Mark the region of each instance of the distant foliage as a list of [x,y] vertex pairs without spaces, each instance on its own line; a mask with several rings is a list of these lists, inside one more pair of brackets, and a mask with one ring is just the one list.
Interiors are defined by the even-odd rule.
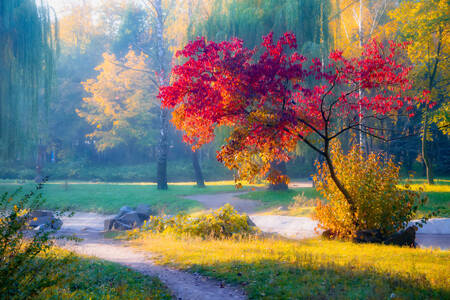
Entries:
[[362,155],[359,146],[353,146],[348,153],[344,154],[340,144],[335,142],[331,151],[333,163],[337,171],[337,176],[348,190],[355,202],[356,210],[356,222],[354,222],[349,205],[331,178],[328,166],[324,163],[318,163],[318,173],[313,179],[317,189],[327,201],[327,204],[319,201],[314,216],[319,222],[319,228],[330,231],[334,237],[343,238],[351,238],[358,230],[369,230],[376,229],[386,236],[405,228],[410,220],[414,217],[419,205],[425,204],[426,198],[422,197],[420,192],[400,188],[399,172],[400,166],[396,165],[392,159],[381,154],[371,153],[366,157]]
[[57,282],[60,278],[57,274],[53,274],[53,268],[57,267],[66,263],[69,257],[56,257],[46,253],[52,245],[52,241],[48,238],[52,231],[43,231],[39,230],[27,235],[28,224],[30,212],[37,208],[42,202],[42,196],[39,192],[43,185],[38,185],[36,191],[31,192],[22,197],[18,200],[13,199],[20,193],[20,189],[11,194],[5,193],[0,197],[0,299],[28,299],[32,298],[45,288],[50,286]]
[[104,62],[95,68],[101,73],[94,79],[89,79],[82,83],[89,96],[84,98],[82,108],[77,109],[77,114],[88,122],[93,128],[93,132],[86,136],[96,142],[95,146],[98,151],[103,151],[109,148],[113,148],[121,144],[128,144],[146,147],[155,140],[156,131],[151,129],[155,127],[154,121],[156,103],[152,100],[154,92],[152,88],[154,73],[148,69],[146,61],[148,57],[142,53],[138,54],[131,49],[122,60],[118,60],[113,54],[103,53]]
[[190,217],[180,214],[170,218],[152,216],[148,222],[144,225],[143,230],[158,233],[163,233],[177,235],[185,235],[206,238],[227,238],[235,236],[246,236],[254,233],[255,229],[249,225],[247,215],[241,215],[229,204],[227,204],[222,207],[212,212],[212,213],[203,215],[197,218]]

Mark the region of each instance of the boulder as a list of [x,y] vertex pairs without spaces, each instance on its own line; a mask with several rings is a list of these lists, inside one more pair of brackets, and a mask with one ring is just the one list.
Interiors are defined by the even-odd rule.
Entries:
[[148,204],[140,204],[136,207],[135,211],[141,219],[143,221],[148,220],[151,215],[155,215],[154,211],[151,208]]
[[60,229],[62,225],[62,221],[59,219],[54,217],[53,213],[51,211],[39,210],[35,210],[37,211],[32,211],[29,215],[29,221],[28,225],[33,228],[36,229],[54,230],[58,230]]
[[134,209],[128,206],[124,206],[122,207],[121,207],[117,216],[115,217],[118,218],[119,218],[127,213],[133,212],[134,210]]
[[142,225],[144,221],[140,215],[137,212],[133,211],[126,212],[122,211],[118,215],[111,219],[106,219],[104,222],[104,230],[106,231],[117,230],[128,230],[142,226]]
[[415,239],[416,235],[417,227],[413,226],[411,226],[406,229],[399,232],[395,233],[387,238],[386,240],[385,238],[384,244],[390,245],[405,246],[415,247],[416,246]]
[[139,227],[142,225],[143,221],[139,216],[140,215],[136,212],[129,212],[116,219],[116,220],[120,222],[128,225],[132,227],[133,228]]
[[60,219],[57,219],[55,218],[49,222],[41,224],[33,228],[33,229],[38,231],[39,230],[45,231],[52,230],[59,230],[61,227],[63,223]]
[[359,243],[380,243],[384,240],[382,235],[380,231],[378,230],[361,230],[356,232],[356,236],[354,237],[353,241]]
[[247,223],[249,226],[256,227],[256,225],[251,219],[248,215],[247,218]]
[[113,221],[111,230],[115,230],[120,231],[129,230],[133,228],[131,225],[123,223],[115,219]]
[[112,219],[108,219],[104,220],[104,230],[106,231],[110,231],[112,230],[115,219],[114,218]]
[[328,229],[328,230],[323,231],[321,235],[322,237],[322,238],[330,240],[334,238],[334,234],[333,234],[332,230]]

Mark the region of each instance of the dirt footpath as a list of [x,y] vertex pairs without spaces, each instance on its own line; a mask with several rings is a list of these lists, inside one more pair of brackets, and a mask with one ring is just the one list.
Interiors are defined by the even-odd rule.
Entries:
[[78,237],[84,240],[80,242],[57,241],[59,245],[78,254],[93,256],[110,261],[118,263],[133,269],[143,274],[151,276],[157,276],[171,291],[176,299],[186,300],[199,299],[197,300],[208,299],[214,300],[237,299],[246,299],[245,293],[239,288],[230,286],[218,281],[207,278],[202,276],[157,265],[152,260],[151,253],[143,252],[128,246],[123,242],[104,238],[103,231],[103,222],[108,216],[101,215],[93,213],[76,213],[72,218],[63,218],[63,225],[61,229],[61,234],[70,235],[74,234]]
[[[235,207],[239,213],[247,213],[256,226],[265,232],[278,234],[290,238],[299,239],[315,237],[321,233],[315,231],[318,222],[306,217],[296,217],[272,215],[253,215],[261,205],[260,201],[241,199],[237,196],[245,194],[245,192],[233,192],[230,193],[194,195],[185,197],[188,199],[195,200],[203,204],[206,209],[216,209],[228,203]],[[428,221],[428,223],[418,230],[416,238],[419,247],[427,247],[438,248],[445,250],[450,249],[450,218],[436,218]],[[309,182],[293,182],[289,187],[307,187],[312,185]]]

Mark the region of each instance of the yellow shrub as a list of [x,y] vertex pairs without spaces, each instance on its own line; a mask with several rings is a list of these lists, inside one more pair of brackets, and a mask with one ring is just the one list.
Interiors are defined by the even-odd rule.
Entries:
[[183,235],[196,236],[204,238],[210,237],[215,238],[227,238],[236,235],[242,236],[251,234],[254,232],[254,228],[249,225],[247,215],[241,215],[229,204],[227,204],[209,214],[202,215],[197,218],[189,217],[185,215],[179,214],[173,217],[157,217],[153,216],[142,228],[143,231],[151,231],[157,233],[164,233],[178,235]]
[[313,179],[317,189],[326,199],[327,203],[319,202],[314,215],[319,222],[319,227],[330,231],[331,235],[340,238],[352,238],[358,230],[379,230],[382,235],[386,236],[405,228],[409,221],[413,218],[418,207],[427,200],[418,192],[398,188],[399,182],[399,166],[391,159],[382,154],[373,153],[363,156],[358,146],[353,146],[348,153],[344,154],[339,143],[332,145],[331,156],[338,178],[349,193],[355,203],[356,211],[356,222],[353,221],[353,217],[348,203],[331,178],[328,166],[324,163],[317,163],[318,173]]

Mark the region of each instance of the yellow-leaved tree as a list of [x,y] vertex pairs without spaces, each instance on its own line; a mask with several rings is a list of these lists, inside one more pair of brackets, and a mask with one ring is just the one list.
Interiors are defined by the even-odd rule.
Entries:
[[146,61],[147,56],[143,54],[137,55],[134,51],[130,50],[123,60],[117,60],[115,56],[107,53],[103,54],[104,61],[95,69],[101,73],[96,78],[88,80],[82,83],[85,89],[90,95],[84,98],[83,107],[77,110],[78,115],[83,118],[96,129],[88,135],[95,143],[95,147],[99,151],[114,147],[122,143],[135,144],[146,147],[156,140],[157,131],[151,129],[158,127],[151,122],[155,122],[155,116],[158,112],[158,102],[155,96],[154,73],[148,70]]
[[389,12],[392,21],[386,25],[386,29],[390,34],[395,35],[402,41],[411,41],[412,43],[408,48],[408,55],[414,65],[413,73],[416,91],[427,90],[431,92],[431,98],[436,104],[432,110],[427,106],[422,108],[422,137],[421,150],[429,184],[433,184],[432,164],[427,150],[428,148],[427,142],[431,141],[430,130],[430,125],[434,123],[441,129],[444,134],[449,134],[450,114],[449,100],[448,95],[450,91],[449,83],[450,65],[449,55],[450,5],[448,0],[421,0],[419,1],[406,1],[401,3],[399,7]]

